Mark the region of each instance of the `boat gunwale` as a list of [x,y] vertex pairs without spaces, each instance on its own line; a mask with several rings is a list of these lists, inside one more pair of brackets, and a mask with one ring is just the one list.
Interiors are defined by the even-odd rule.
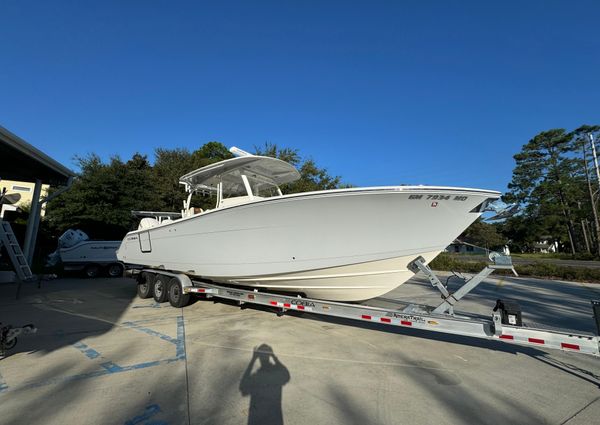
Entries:
[[374,194],[396,192],[430,192],[435,191],[440,192],[452,192],[458,195],[463,194],[474,194],[486,196],[499,199],[502,192],[482,189],[442,186],[381,186],[379,187],[347,188],[295,193],[265,198],[257,198],[255,200],[240,204],[211,209],[195,215],[178,219],[146,229],[138,229],[130,231],[126,235],[133,235],[149,231],[155,229],[160,229],[193,219],[199,218],[211,214],[236,208],[252,206],[269,202],[286,201],[290,199],[294,199],[308,197],[320,197],[332,195],[337,196],[348,194],[357,195],[368,192]]

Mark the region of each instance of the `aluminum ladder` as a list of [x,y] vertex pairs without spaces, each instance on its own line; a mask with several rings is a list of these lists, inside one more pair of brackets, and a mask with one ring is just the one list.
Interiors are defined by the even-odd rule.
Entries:
[[30,267],[24,255],[9,223],[0,219],[0,246],[4,245],[15,270],[17,277],[20,281],[31,281],[34,277]]

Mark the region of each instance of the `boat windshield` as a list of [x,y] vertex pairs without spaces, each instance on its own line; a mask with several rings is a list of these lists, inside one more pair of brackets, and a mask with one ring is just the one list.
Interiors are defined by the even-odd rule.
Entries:
[[[256,175],[242,173],[240,169],[220,176],[220,181],[223,198],[227,198],[243,196],[266,197],[281,195],[278,186],[270,179]],[[252,193],[248,192],[246,185],[244,182],[244,177],[247,181]]]
[[222,199],[228,199],[237,197],[252,198],[264,198],[278,196],[282,194],[278,186],[271,180],[260,176],[243,174],[238,172],[233,172],[222,176],[220,183],[222,192]]
[[252,177],[248,177],[248,179],[253,196],[263,198],[282,195],[278,186],[272,182],[267,181],[263,181]]

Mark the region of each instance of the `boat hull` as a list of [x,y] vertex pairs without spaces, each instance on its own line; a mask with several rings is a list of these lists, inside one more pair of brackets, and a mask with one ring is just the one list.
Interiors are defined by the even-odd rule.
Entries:
[[[411,278],[415,274],[408,269],[407,265],[415,259],[414,255],[407,256],[363,263],[295,273],[289,273],[272,276],[257,276],[233,279],[223,278],[216,278],[220,282],[237,285],[263,288],[267,291],[279,291],[305,295],[306,297],[336,301],[356,301],[370,299],[385,294]],[[439,250],[435,252],[421,253],[422,257],[428,262],[439,254]]]
[[214,210],[142,231],[129,232],[123,241],[116,256],[125,263],[180,272],[224,283],[304,294],[308,297],[341,301],[355,301],[372,298],[388,292],[408,280],[413,274],[406,266],[420,255],[430,262],[481,214],[481,204],[487,200],[499,198],[497,192],[448,188],[416,187],[399,186],[387,188],[351,189],[290,195]]

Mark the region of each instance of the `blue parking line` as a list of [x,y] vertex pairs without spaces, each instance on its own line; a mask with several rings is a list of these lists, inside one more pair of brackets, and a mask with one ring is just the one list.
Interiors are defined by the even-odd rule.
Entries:
[[[149,422],[145,422],[153,416],[162,412],[158,404],[153,404],[146,407],[144,413],[126,421],[123,425],[137,425],[143,422],[147,425],[149,424]],[[151,424],[156,425],[162,424],[166,425],[168,422],[152,420]]]
[[156,302],[152,303],[154,304],[146,305],[136,305],[131,308],[161,308],[161,304]]
[[[155,336],[160,338],[177,346],[178,340],[169,336],[156,331],[149,328],[143,327],[134,322],[125,322],[121,324],[127,327],[140,331],[152,336]],[[181,317],[180,315],[177,319],[179,320]]]
[[122,367],[110,361],[104,363],[102,363],[101,366],[108,371],[108,372],[113,373],[121,372],[123,369]]
[[179,317],[181,316],[169,316],[166,315],[162,316],[145,319],[142,319],[133,321],[129,321],[126,323],[139,324],[137,325],[144,323],[155,323],[172,320],[174,318]]
[[184,359],[186,355],[185,336],[185,332],[184,319],[182,315],[177,318],[177,333],[176,354],[176,358],[180,359]]
[[24,386],[11,387],[10,392],[31,389],[59,383],[69,382],[92,378],[131,371],[136,370],[154,367],[159,365],[172,363],[182,360],[177,358],[170,358],[127,366],[121,367],[118,366],[114,368],[109,367],[104,369],[86,373],[63,377],[52,378],[44,381],[35,382],[23,385]]
[[100,353],[81,342],[80,342],[73,344],[74,345],[72,346],[80,351],[90,359],[94,359],[100,357]]
[[2,393],[4,391],[8,390],[9,387],[8,386],[4,380],[1,374],[0,375],[0,393]]

